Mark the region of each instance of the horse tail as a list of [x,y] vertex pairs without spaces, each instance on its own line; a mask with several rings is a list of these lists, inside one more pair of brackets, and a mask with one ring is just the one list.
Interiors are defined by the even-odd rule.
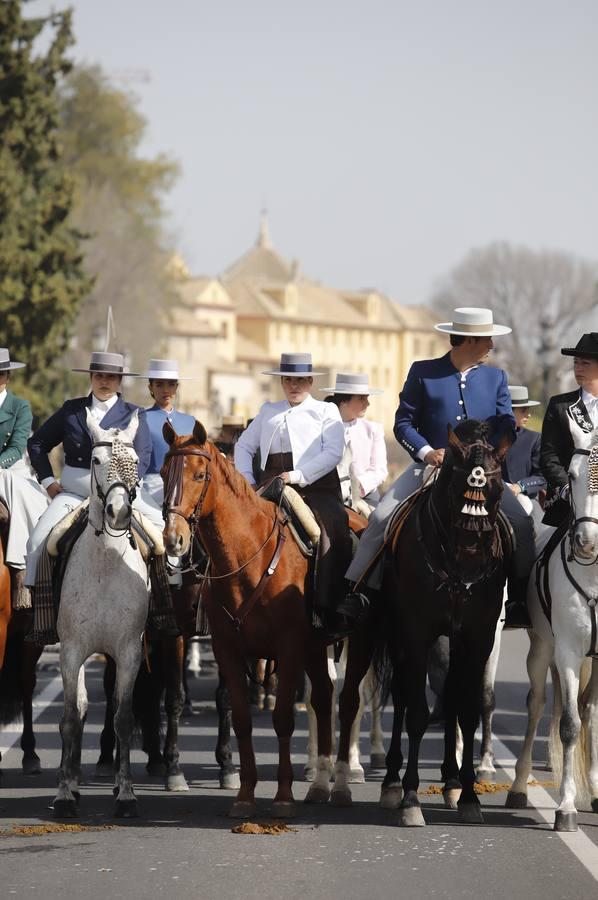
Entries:
[[372,663],[373,674],[372,695],[379,698],[379,706],[382,710],[386,705],[392,689],[395,672],[390,645],[393,632],[393,624],[391,614],[387,604],[384,604],[375,629],[375,642]]
[[[592,665],[592,658],[584,658],[580,670],[578,696],[578,707],[581,720],[581,730],[574,750],[573,763],[573,775],[576,787],[576,806],[585,808],[590,804],[591,794],[588,776],[591,759],[591,736],[588,719]],[[558,670],[552,666],[553,690],[554,698],[549,737],[549,758],[555,782],[560,784],[563,776],[563,750],[560,735],[560,721],[562,713],[562,690]]]
[[0,727],[20,720],[22,715],[23,699],[22,666],[24,637],[22,633],[17,632],[8,634],[5,650],[3,666],[0,670]]

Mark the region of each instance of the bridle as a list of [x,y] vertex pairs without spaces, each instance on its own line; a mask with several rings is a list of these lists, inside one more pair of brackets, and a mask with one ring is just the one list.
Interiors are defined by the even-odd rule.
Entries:
[[[134,449],[134,444],[122,441],[117,437],[112,441],[98,441],[92,444],[92,459],[91,474],[92,490],[102,505],[102,524],[100,528],[94,527],[95,535],[99,536],[104,533],[111,537],[119,537],[127,535],[132,539],[130,528],[130,515],[126,527],[119,531],[110,530],[106,524],[106,509],[111,492],[117,488],[123,488],[127,496],[131,511],[136,495],[136,489],[139,483],[137,475],[137,463],[130,459],[126,460],[131,464],[127,466],[121,464],[126,461],[118,452],[119,447]],[[106,491],[101,487],[93,464],[99,462],[93,459],[93,451],[98,447],[108,447],[112,449],[113,455],[110,464],[115,463],[114,467],[120,476],[117,480],[111,481]],[[136,472],[132,481],[133,467]],[[128,467],[130,472],[122,472]],[[129,475],[128,480],[124,480]]]
[[[589,522],[598,525],[598,518],[589,516],[576,517],[571,480],[569,475],[569,493],[571,510],[571,514],[568,528],[569,546],[569,553],[566,558],[568,562],[576,561],[579,565],[586,566],[594,565],[598,560],[598,553],[590,563],[581,563],[574,555],[573,550],[574,534],[578,525],[585,522]],[[574,449],[572,456],[579,455],[590,457],[588,476],[588,483],[590,492],[598,491],[598,444],[591,449],[578,448]],[[567,566],[566,570],[568,574]]]

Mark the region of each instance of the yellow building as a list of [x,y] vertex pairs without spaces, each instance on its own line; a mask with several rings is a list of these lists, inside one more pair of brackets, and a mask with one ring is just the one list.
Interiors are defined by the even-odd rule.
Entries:
[[181,305],[175,309],[169,331],[169,353],[180,362],[184,374],[195,376],[198,380],[181,384],[180,404],[186,410],[206,419],[213,428],[220,412],[253,417],[264,400],[281,398],[279,381],[260,373],[278,363],[282,352],[311,351],[315,369],[327,374],[315,379],[315,387],[332,385],[338,371],[368,373],[371,385],[384,389],[384,394],[371,398],[371,418],[381,421],[390,437],[399,394],[412,361],[441,355],[449,349],[447,339],[433,330],[435,319],[424,307],[404,307],[376,290],[349,291],[328,287],[301,274],[297,263],[283,258],[272,246],[264,216],[256,244],[217,278],[191,278],[184,272],[180,282]]

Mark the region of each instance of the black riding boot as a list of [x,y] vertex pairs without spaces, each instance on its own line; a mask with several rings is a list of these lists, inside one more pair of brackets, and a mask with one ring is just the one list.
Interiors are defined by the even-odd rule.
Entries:
[[527,591],[529,576],[520,577],[510,576],[508,580],[508,596],[506,604],[505,617],[505,629],[526,628],[531,628],[531,623],[527,606]]

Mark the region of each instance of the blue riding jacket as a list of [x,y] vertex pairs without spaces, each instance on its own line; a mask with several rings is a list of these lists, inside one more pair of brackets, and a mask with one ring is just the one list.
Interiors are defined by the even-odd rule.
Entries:
[[145,410],[146,417],[152,444],[151,458],[146,474],[155,474],[159,473],[164,461],[165,454],[169,448],[163,436],[162,430],[165,422],[169,421],[178,436],[191,435],[196,421],[193,416],[174,410],[167,412],[156,405]]
[[465,419],[487,420],[492,430],[504,433],[506,427],[514,432],[515,426],[506,373],[500,369],[481,364],[467,372],[465,377],[456,369],[448,353],[440,358],[418,361],[412,364],[403,388],[395,418],[394,433],[397,440],[417,462],[417,452],[427,445],[435,449],[447,448],[448,442],[448,424],[454,428]]
[[[86,410],[92,406],[92,395],[66,401],[63,406],[39,427],[26,443],[31,463],[39,481],[54,475],[48,453],[62,442],[65,456],[65,464],[76,468],[89,469],[91,465],[92,441],[87,427]],[[144,410],[134,404],[125,401],[119,393],[117,402],[110,408],[99,424],[104,429],[114,428],[123,429],[127,427],[135,410],[139,411],[139,426],[133,442],[137,454],[139,458],[138,471],[140,479],[146,473],[151,457],[151,440]]]

